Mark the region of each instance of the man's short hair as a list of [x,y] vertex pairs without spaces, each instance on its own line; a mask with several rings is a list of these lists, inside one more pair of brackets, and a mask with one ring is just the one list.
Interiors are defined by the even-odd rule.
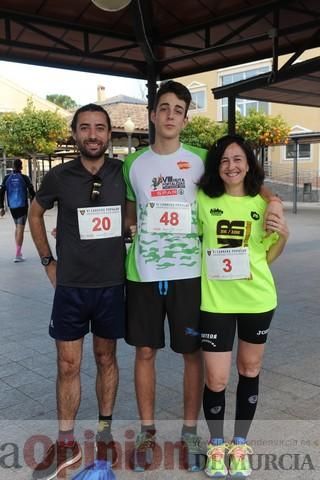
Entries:
[[186,86],[178,82],[171,80],[162,82],[156,94],[154,104],[153,110],[156,111],[161,96],[168,93],[172,93],[176,95],[178,99],[184,101],[186,104],[185,116],[186,116],[192,99],[190,92]]
[[111,132],[112,127],[111,126],[111,121],[109,115],[105,109],[101,106],[93,103],[89,103],[89,104],[83,106],[78,109],[77,110],[74,114],[73,118],[71,122],[71,128],[74,133],[76,130],[79,113],[80,114],[88,111],[93,112],[100,112],[104,114],[105,115],[108,128]]
[[23,166],[21,159],[15,159],[13,163],[14,170],[18,171],[22,170],[22,166]]

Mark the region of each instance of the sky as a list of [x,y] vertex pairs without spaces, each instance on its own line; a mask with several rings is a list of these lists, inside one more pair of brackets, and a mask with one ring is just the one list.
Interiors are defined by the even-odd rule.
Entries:
[[43,67],[3,61],[0,61],[0,76],[5,78],[30,91],[45,99],[47,94],[59,94],[68,95],[80,105],[96,101],[97,99],[97,86],[101,85],[105,86],[106,97],[110,97],[121,94],[125,94],[131,96],[141,98],[141,89],[145,85],[145,81],[105,75],[96,74],[53,68]]

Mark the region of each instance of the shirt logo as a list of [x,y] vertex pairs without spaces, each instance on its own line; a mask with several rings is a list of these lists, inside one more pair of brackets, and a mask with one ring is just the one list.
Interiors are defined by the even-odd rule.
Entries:
[[166,196],[170,196],[183,195],[185,187],[185,179],[180,177],[181,178],[175,178],[172,176],[162,176],[160,173],[160,176],[152,178],[151,185],[153,189],[151,192],[151,197]]
[[186,170],[190,168],[191,168],[191,164],[189,162],[185,161],[181,161],[177,162],[177,165],[180,170]]
[[222,210],[218,208],[213,208],[215,209],[210,209],[210,214],[213,216],[220,216],[224,213],[223,212]]
[[215,341],[217,340],[218,336],[217,334],[207,333],[201,333],[201,340],[202,344],[206,343],[210,344],[213,348],[216,348],[216,344]]
[[256,212],[255,211],[251,211],[251,218],[254,220],[258,220],[260,219],[260,215]]
[[199,332],[198,332],[192,328],[191,327],[187,327],[185,330],[185,334],[191,336],[199,336]]

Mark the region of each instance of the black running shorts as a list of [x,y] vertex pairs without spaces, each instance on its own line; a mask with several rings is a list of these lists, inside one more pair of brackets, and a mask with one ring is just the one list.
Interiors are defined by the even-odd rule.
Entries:
[[167,315],[170,332],[170,345],[173,351],[180,353],[192,353],[200,348],[200,337],[199,330],[201,286],[199,277],[190,279],[176,280],[165,282],[127,282],[127,315],[126,340],[128,344],[138,347],[145,346],[156,349],[165,347],[164,321]]
[[235,336],[236,328],[238,329],[238,338],[246,342],[256,344],[262,344],[266,343],[270,325],[275,310],[273,310],[261,313],[250,313],[237,314],[215,313],[201,311],[200,329],[201,335],[201,347],[203,351],[214,352],[225,352],[232,351]]
[[56,287],[49,329],[50,336],[58,340],[70,341],[79,339],[83,337],[89,332],[91,326],[91,332],[98,337],[109,339],[124,338],[125,319],[124,318],[125,312],[124,285],[117,285],[115,286],[100,288],[79,288],[59,286]]
[[22,207],[20,208],[10,209],[11,214],[16,225],[25,225],[27,221],[28,209],[28,207]]

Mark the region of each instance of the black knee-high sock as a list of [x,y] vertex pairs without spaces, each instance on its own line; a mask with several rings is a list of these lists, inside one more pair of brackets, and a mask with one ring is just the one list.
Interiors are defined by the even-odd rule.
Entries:
[[206,419],[210,434],[211,438],[224,438],[223,429],[224,425],[225,405],[225,388],[223,391],[217,392],[211,390],[205,385],[203,397],[203,406],[204,414]]
[[237,389],[236,400],[236,411],[235,428],[234,437],[239,437],[246,438],[250,428],[252,421],[254,417],[257,405],[259,388],[259,375],[253,378],[243,376],[239,374],[239,380]]

